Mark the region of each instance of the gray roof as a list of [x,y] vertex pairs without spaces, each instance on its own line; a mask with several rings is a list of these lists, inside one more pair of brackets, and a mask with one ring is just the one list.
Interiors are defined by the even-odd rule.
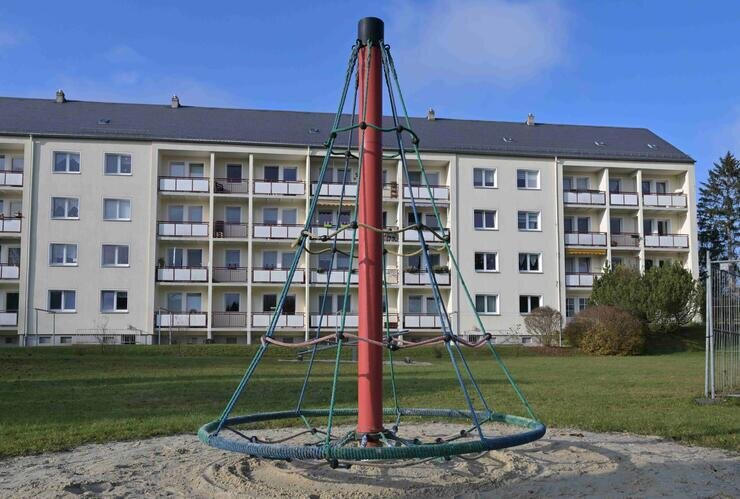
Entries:
[[[26,135],[104,139],[111,140],[177,141],[260,145],[321,146],[330,133],[333,115],[329,113],[235,109],[182,106],[176,109],[163,105],[69,101],[58,105],[54,100],[0,97],[0,135]],[[529,126],[524,123],[473,120],[412,118],[412,127],[420,138],[420,148],[425,151],[519,156],[693,162],[692,158],[645,128],[544,124]],[[394,149],[393,139],[389,136],[385,140],[386,147]],[[386,126],[390,126],[390,118],[386,118]],[[110,120],[105,125],[99,120]]]

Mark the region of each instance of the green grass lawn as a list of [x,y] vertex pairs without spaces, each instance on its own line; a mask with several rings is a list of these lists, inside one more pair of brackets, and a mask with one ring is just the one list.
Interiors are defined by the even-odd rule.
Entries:
[[[0,457],[71,448],[82,443],[140,438],[183,432],[195,433],[200,425],[216,418],[230,396],[253,353],[254,347],[209,346],[139,347],[73,347],[0,350]],[[518,347],[502,350],[504,359],[540,417],[548,425],[598,431],[622,431],[663,436],[687,443],[740,450],[740,404],[733,402],[711,405],[697,405],[693,400],[703,392],[703,352],[683,352],[637,357],[591,357],[579,355],[550,356]],[[441,348],[403,352],[397,358],[408,355],[419,364],[397,366],[397,376],[402,405],[420,407],[465,407],[446,353]],[[271,348],[234,413],[294,408],[306,363],[286,362],[296,358],[294,350]],[[496,411],[523,414],[523,410],[487,351],[467,351],[472,367]],[[315,370],[306,406],[327,407],[333,364],[322,361]],[[343,377],[338,386],[338,405],[353,406],[355,394],[354,363],[342,363]],[[387,405],[391,403],[390,390],[386,390]],[[323,356],[326,360],[334,354],[327,351]]]

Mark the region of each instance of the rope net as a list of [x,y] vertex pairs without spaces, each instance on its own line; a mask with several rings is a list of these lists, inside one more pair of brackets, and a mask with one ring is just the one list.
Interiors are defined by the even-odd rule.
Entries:
[[[335,114],[314,193],[309,204],[304,227],[293,243],[294,255],[266,332],[260,339],[260,345],[233,394],[218,419],[203,426],[199,431],[199,438],[211,446],[265,458],[284,459],[325,459],[334,467],[342,461],[393,459],[424,459],[482,452],[528,443],[544,435],[545,429],[499,355],[481,319],[450,245],[449,233],[441,229],[444,225],[420,153],[420,140],[412,128],[389,46],[381,42],[374,45],[378,50],[369,50],[373,42],[358,43],[351,48],[338,108]],[[413,164],[420,174],[419,189],[426,189],[425,203],[431,206],[434,224],[423,223],[414,189],[409,189],[407,197],[413,223],[397,228],[374,227],[358,222],[359,184],[363,169],[364,135],[368,127],[393,136],[396,153],[384,155],[382,159],[397,159],[405,185],[412,185],[409,164]],[[386,349],[388,358],[385,382],[389,383],[393,402],[383,413],[394,421],[368,445],[368,435],[357,435],[354,431],[334,432],[335,420],[357,415],[357,408],[338,407],[337,397],[343,348],[356,346],[361,341]],[[359,227],[390,236],[416,231],[419,248],[406,254],[383,245],[384,338],[381,342],[350,333],[347,318],[350,307],[352,268]],[[433,345],[441,346],[447,354],[465,405],[461,408],[417,408],[403,406],[398,388],[394,358],[398,351]],[[303,349],[308,356],[307,366],[295,406],[292,410],[232,416],[233,411],[270,346]],[[427,273],[435,311],[441,331],[440,335],[413,341],[402,336],[406,335],[390,317],[387,254],[404,257],[419,256]],[[329,253],[324,268],[326,279],[319,301],[318,321],[310,339],[293,344],[274,338],[294,276],[303,252],[314,255]],[[435,252],[447,255],[481,335],[476,342],[455,332],[429,256]],[[463,352],[464,348],[488,351],[526,413],[524,417],[497,412],[490,404],[486,389],[478,383]],[[358,121],[358,104],[366,110],[369,69],[373,55],[378,53],[392,118],[390,126],[382,127]],[[325,233],[318,234],[311,230],[328,168],[339,159],[343,169],[336,221]],[[462,420],[461,430],[453,435],[426,442],[417,436],[404,435],[402,424],[404,418],[418,419],[424,417]],[[307,408],[306,403],[319,353],[334,350],[328,408]],[[292,436],[273,440],[263,439],[242,428],[295,418],[306,427]],[[333,315],[327,307],[333,272],[344,272],[339,310]],[[362,46],[368,47],[364,81],[359,81],[358,54]],[[334,266],[338,255],[345,257],[349,263],[347,270]],[[357,103],[359,85],[364,85],[363,102]],[[326,425],[314,425],[309,418],[326,419]],[[344,112],[351,89],[351,112]],[[357,176],[350,180],[351,167],[357,165]],[[359,143],[354,147],[352,139],[359,129]],[[430,242],[441,244],[441,249],[430,248]],[[494,424],[495,434],[483,427]],[[338,138],[345,135],[347,139],[340,146]],[[328,327],[330,314],[336,327]],[[340,240],[343,245],[349,244],[349,251],[339,246]],[[349,219],[341,215],[350,210]],[[309,246],[314,241],[320,248]]]

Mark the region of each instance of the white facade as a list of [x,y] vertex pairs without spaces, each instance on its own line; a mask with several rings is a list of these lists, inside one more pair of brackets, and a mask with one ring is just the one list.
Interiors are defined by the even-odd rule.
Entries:
[[[271,307],[285,280],[293,242],[301,231],[323,158],[323,150],[294,147],[268,147],[0,136],[0,187],[3,214],[0,237],[0,344],[56,344],[105,341],[148,343],[160,341],[239,343],[256,341],[269,324]],[[526,330],[517,328],[527,310],[546,304],[570,316],[584,306],[595,276],[609,261],[639,268],[677,260],[697,275],[697,257],[694,165],[679,163],[469,155],[435,153],[423,155],[443,224],[486,329],[501,337],[517,332],[526,343]],[[346,327],[357,327],[357,277],[339,260],[330,277],[320,256],[305,254],[294,277],[288,314],[279,321],[277,337],[306,338],[319,321],[319,298],[328,282],[334,311],[347,278],[353,279],[351,308]],[[389,308],[393,325],[413,333],[430,334],[440,331],[427,276],[418,260],[388,255]],[[415,194],[426,225],[434,225],[427,189],[405,183],[398,160],[385,161],[384,213],[386,227],[409,226],[409,194]],[[457,332],[480,335],[460,282],[445,255],[435,252],[436,278]],[[337,218],[343,160],[336,160],[322,190],[312,232],[321,236]],[[408,253],[419,247],[418,234],[410,231],[385,241],[394,252]],[[435,251],[443,246],[429,233],[424,236]],[[336,327],[336,316],[325,317],[323,327]],[[346,231],[339,245],[348,249],[351,235]],[[327,245],[313,241],[311,249]]]

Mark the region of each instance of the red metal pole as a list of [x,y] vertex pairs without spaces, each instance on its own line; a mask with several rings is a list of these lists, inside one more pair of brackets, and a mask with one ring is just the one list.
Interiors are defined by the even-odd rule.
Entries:
[[[383,313],[382,294],[382,234],[359,226],[358,242],[359,280],[359,337],[382,341],[382,317]],[[363,45],[359,51],[358,65],[359,83],[358,105],[360,121],[382,127],[382,89],[381,56],[378,44],[383,38],[383,23],[380,19],[369,17],[358,21],[358,38]],[[383,354],[382,347],[358,341],[358,417],[357,430],[360,435],[376,434],[383,430],[383,408],[382,404],[383,388],[382,364]],[[359,144],[363,144],[362,169],[359,184],[359,203],[358,222],[374,227],[382,227],[382,134],[378,130],[368,127],[359,129]],[[370,435],[370,445],[374,438]]]

